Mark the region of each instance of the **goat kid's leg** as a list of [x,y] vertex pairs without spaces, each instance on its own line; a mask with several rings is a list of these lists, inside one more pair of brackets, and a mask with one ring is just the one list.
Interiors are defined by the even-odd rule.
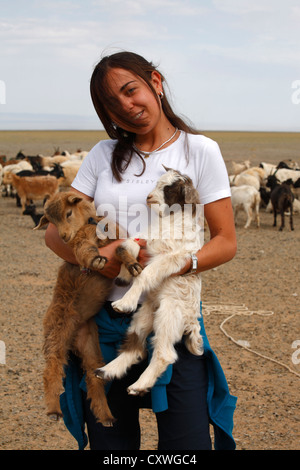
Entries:
[[115,281],[116,284],[121,286],[128,285],[133,277],[138,276],[142,271],[142,266],[138,263],[137,259],[140,249],[139,244],[130,238],[117,247],[116,252],[116,256],[122,264],[121,267],[120,272]]
[[107,257],[100,256],[97,245],[87,240],[85,242],[73,247],[74,253],[77,260],[80,265],[93,270],[100,271],[103,269],[107,261]]
[[43,378],[44,390],[44,394],[47,412],[47,414],[51,420],[56,421],[62,416],[59,399],[61,391],[62,384],[63,370],[60,363],[56,357],[49,357],[46,361],[46,365],[44,371]]
[[173,299],[162,299],[160,306],[155,313],[154,324],[153,351],[152,357],[148,367],[146,369],[135,383],[129,386],[127,390],[130,395],[143,395],[151,389],[155,384],[158,378],[164,373],[168,366],[176,361],[178,356],[174,346],[174,344],[181,340],[183,331],[183,321],[181,313],[178,308],[174,308],[174,303]]
[[153,304],[149,301],[145,300],[141,308],[135,313],[130,326],[127,332],[125,341],[120,350],[120,352],[116,359],[102,367],[95,370],[96,375],[105,379],[121,378],[125,375],[129,367],[141,361],[145,357],[146,353],[145,344],[147,336],[150,334],[153,328]]
[[53,419],[57,419],[62,415],[60,407],[59,398],[62,386],[62,379],[64,375],[64,366],[67,362],[67,355],[78,324],[74,320],[74,313],[67,309],[62,308],[60,312],[56,311],[58,306],[54,305],[49,307],[44,320],[44,344],[43,348],[45,357],[45,365],[43,377],[45,399],[47,410],[47,414]]
[[97,326],[94,320],[90,319],[79,328],[75,341],[75,347],[81,357],[83,370],[86,372],[87,398],[91,399],[91,409],[98,422],[102,423],[103,426],[108,427],[113,426],[115,419],[110,410],[108,405],[104,387],[104,381],[96,377],[94,373],[95,368],[102,363],[104,364],[99,344]]
[[290,227],[292,231],[294,230],[293,221],[293,206],[291,203],[290,210]]
[[139,276],[134,279],[133,284],[123,297],[123,298],[112,303],[113,308],[117,311],[126,312],[135,311],[140,297],[143,292],[149,292],[159,287],[166,278],[179,271],[183,268],[186,262],[186,258],[181,255],[170,254],[166,255],[158,255],[151,263],[146,266]]
[[187,349],[192,353],[190,354],[199,355],[203,355],[204,350],[203,347],[203,341],[202,337],[200,333],[201,330],[199,322],[196,318],[195,321],[191,322],[189,326],[185,331],[185,345]]

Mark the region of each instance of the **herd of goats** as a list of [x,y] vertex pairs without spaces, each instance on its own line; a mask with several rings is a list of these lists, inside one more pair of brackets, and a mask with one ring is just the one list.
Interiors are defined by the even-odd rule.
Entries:
[[[297,162],[289,160],[273,164],[261,162],[258,166],[251,166],[250,160],[241,163],[231,162],[227,164],[232,196],[232,204],[236,220],[238,212],[242,209],[246,214],[245,228],[249,227],[254,218],[257,227],[261,226],[259,213],[261,209],[273,212],[274,216],[273,226],[277,225],[277,215],[281,215],[281,222],[279,230],[283,230],[285,223],[285,216],[289,215],[290,229],[294,231],[293,214],[300,212],[300,168]],[[35,201],[44,200],[56,192],[70,189],[71,184],[88,152],[79,150],[71,154],[67,151],[61,152],[57,151],[53,156],[26,156],[20,151],[14,159],[7,160],[4,155],[0,156],[0,181],[2,197],[15,197],[17,206],[22,208],[22,214],[31,216],[36,226],[42,214],[36,213]]]

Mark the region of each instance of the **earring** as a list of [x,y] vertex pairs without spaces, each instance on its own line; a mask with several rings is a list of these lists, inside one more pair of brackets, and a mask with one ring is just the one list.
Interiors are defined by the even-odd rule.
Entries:
[[159,94],[161,101],[163,99],[164,95],[163,91],[162,90]]

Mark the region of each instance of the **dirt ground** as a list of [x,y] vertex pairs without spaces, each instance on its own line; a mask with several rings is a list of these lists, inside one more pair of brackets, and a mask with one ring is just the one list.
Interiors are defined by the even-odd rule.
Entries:
[[[272,227],[273,216],[262,208],[260,230],[253,225],[247,231],[242,227],[246,217],[241,213],[237,222],[238,253],[231,262],[203,274],[204,319],[208,338],[222,365],[232,394],[238,397],[237,407],[234,417],[234,435],[238,450],[299,450],[300,427],[299,423],[300,335],[299,314],[300,214],[294,216],[295,231],[291,232],[287,223],[283,233]],[[2,262],[0,274],[1,295],[0,338],[6,345],[6,360],[0,366],[0,450],[77,450],[77,444],[61,421],[57,423],[50,421],[45,414],[42,379],[43,366],[42,343],[42,319],[50,300],[60,260],[44,245],[44,231],[31,231],[34,225],[30,216],[24,216],[12,198],[0,198],[0,251]],[[234,158],[237,162],[250,157],[256,165],[257,160],[275,162],[288,157],[299,159],[300,151],[299,140],[289,139],[289,149],[283,137],[281,151],[277,134],[268,137],[268,142],[262,144],[262,136],[254,135],[242,142],[234,135],[221,135],[219,141],[225,159]],[[156,450],[157,438],[155,418],[150,410],[141,410],[142,438],[141,449]],[[0,153],[11,151],[10,158],[22,148],[22,143],[16,139],[13,144],[0,149]],[[62,149],[76,150],[79,146],[88,151],[87,143],[80,144],[80,136],[72,149],[68,140],[58,142]],[[46,153],[33,138],[27,145],[27,154]],[[57,140],[50,145],[50,152],[56,144]],[[263,144],[264,154],[259,154]]]

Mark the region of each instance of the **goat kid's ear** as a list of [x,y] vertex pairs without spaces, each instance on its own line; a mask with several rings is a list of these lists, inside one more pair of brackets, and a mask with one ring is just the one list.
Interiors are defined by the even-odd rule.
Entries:
[[83,200],[83,198],[75,194],[71,194],[67,199],[70,204],[76,204]]
[[200,203],[199,195],[197,190],[193,187],[189,186],[185,186],[185,203],[188,204],[196,204]]
[[163,163],[162,165],[165,170],[165,171],[169,171],[173,169],[168,167],[166,167]]
[[38,230],[45,225],[47,225],[49,222],[48,218],[44,215],[43,215],[40,220],[38,225],[32,229],[34,230]]

